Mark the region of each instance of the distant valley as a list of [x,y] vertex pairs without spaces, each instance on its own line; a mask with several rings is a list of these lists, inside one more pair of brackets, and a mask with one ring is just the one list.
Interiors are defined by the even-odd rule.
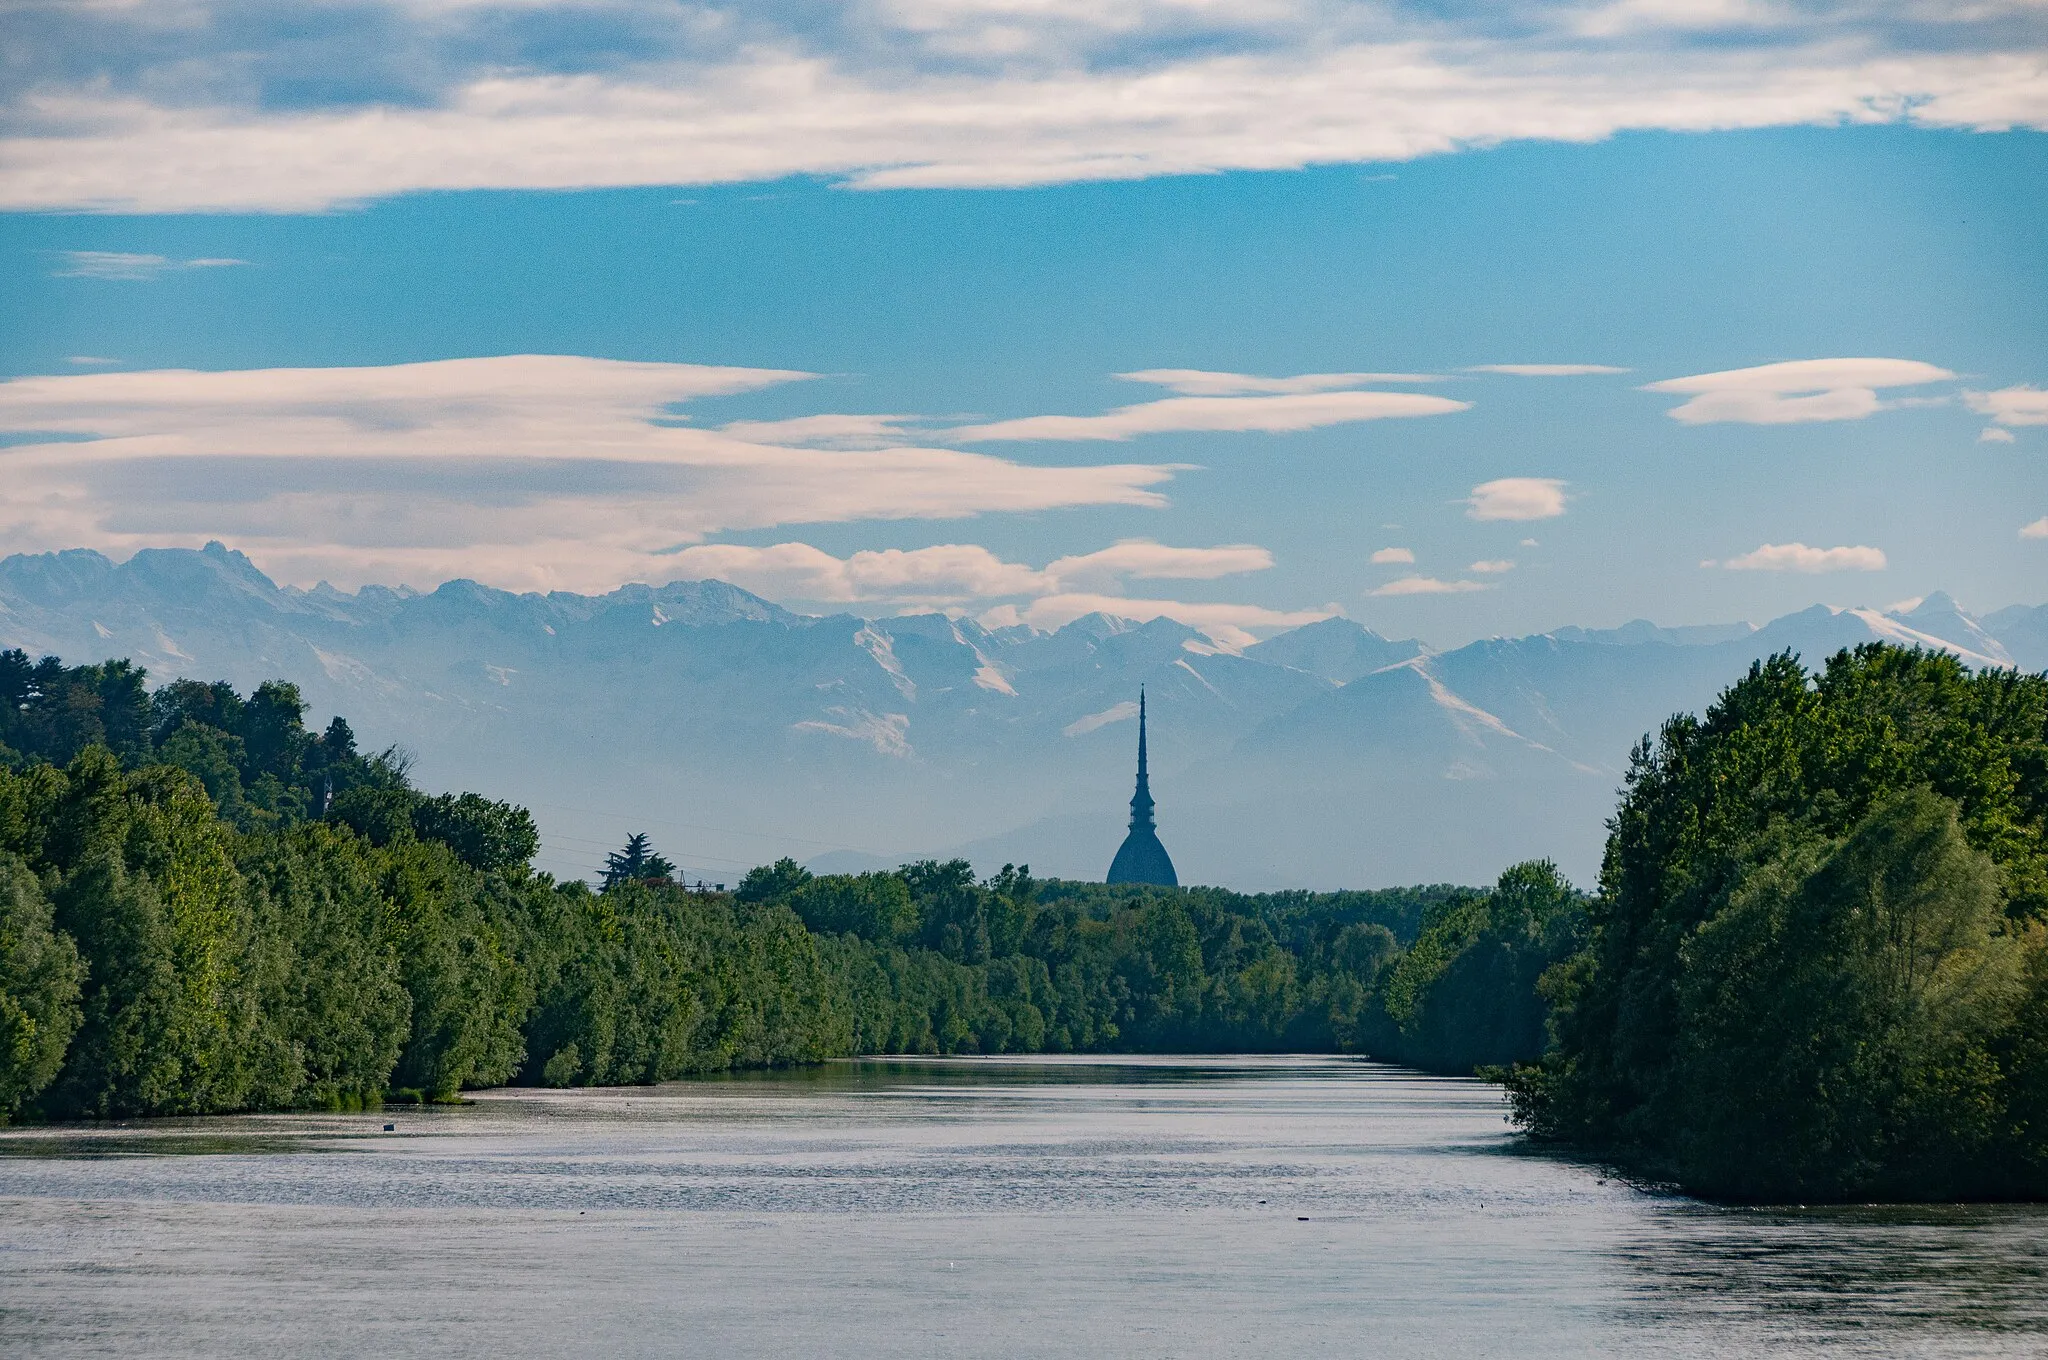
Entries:
[[459,580],[429,592],[280,588],[240,554],[219,546],[143,551],[121,565],[86,550],[0,559],[0,645],[82,661],[128,656],[158,679],[293,680],[318,716],[346,713],[366,744],[398,743],[416,753],[423,786],[470,788],[530,805],[545,834],[544,868],[585,877],[627,830],[643,830],[691,873],[722,880],[784,853],[834,869],[961,852],[984,870],[1026,861],[1040,874],[1099,878],[1120,840],[1130,786],[1137,688],[1148,690],[1161,833],[1184,880],[1247,888],[1368,886],[1435,880],[1486,881],[1514,859],[1550,855],[1579,883],[1590,882],[1629,747],[1673,712],[1702,707],[1753,659],[1789,648],[1813,664],[1839,648],[1876,639],[1947,649],[1973,665],[2048,669],[2048,605],[1972,616],[1943,594],[1896,612],[1816,607],[1763,624],[1562,630],[1438,651],[1331,618],[1230,653],[1183,624],[1089,615],[1051,634],[930,615],[882,619],[801,616],[721,581],[626,587],[605,595],[517,595]]

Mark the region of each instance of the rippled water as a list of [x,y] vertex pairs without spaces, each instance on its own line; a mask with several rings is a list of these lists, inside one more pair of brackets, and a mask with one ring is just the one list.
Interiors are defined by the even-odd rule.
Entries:
[[0,1132],[0,1354],[202,1355],[1485,1356],[2028,1355],[2048,1354],[2048,1211],[2034,1207],[1730,1210],[1640,1191],[1590,1168],[1518,1149],[1492,1088],[1333,1058],[861,1061],[804,1072],[586,1092],[490,1091],[463,1108],[348,1116],[277,1116]]

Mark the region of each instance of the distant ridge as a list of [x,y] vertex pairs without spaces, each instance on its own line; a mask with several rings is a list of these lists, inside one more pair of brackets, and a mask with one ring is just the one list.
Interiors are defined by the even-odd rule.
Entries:
[[546,864],[580,874],[627,830],[651,830],[665,853],[715,878],[779,856],[853,865],[964,851],[985,868],[1026,861],[1038,872],[1099,878],[1121,838],[1138,688],[1154,708],[1153,771],[1172,782],[1174,852],[1182,880],[1258,888],[1489,879],[1514,858],[1551,854],[1582,882],[1594,874],[1604,818],[1633,742],[1675,711],[1702,707],[1755,658],[1789,648],[1814,665],[1839,648],[1875,639],[1946,648],[1972,664],[2048,669],[2048,607],[2018,606],[1978,618],[1941,592],[1894,611],[1816,606],[1763,624],[1565,629],[1434,652],[1418,640],[1389,640],[1347,619],[1327,619],[1227,654],[1182,623],[1088,615],[1050,634],[928,614],[887,619],[800,615],[723,581],[630,585],[601,595],[515,594],[461,579],[429,591],[279,587],[240,553],[214,542],[203,549],[148,549],[119,564],[89,549],[0,558],[0,644],[77,661],[129,656],[156,678],[292,679],[318,714],[345,712],[368,743],[398,742],[416,751],[423,780],[528,802],[547,836]]

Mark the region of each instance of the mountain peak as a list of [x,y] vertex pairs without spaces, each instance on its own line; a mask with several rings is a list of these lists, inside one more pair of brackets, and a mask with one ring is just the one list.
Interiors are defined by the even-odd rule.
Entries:
[[1422,655],[1426,649],[1416,640],[1392,641],[1348,618],[1333,616],[1280,634],[1247,648],[1244,654],[1251,659],[1299,670],[1342,685],[1381,668]]

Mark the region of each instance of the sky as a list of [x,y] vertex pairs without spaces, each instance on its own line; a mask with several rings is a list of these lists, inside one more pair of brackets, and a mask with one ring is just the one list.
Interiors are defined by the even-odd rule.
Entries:
[[458,575],[524,591],[719,577],[806,611],[946,611],[1050,628],[1092,610],[1183,619],[1229,647],[1334,613],[1439,645],[1563,626],[1762,619],[1814,603],[1890,606],[1943,588],[1979,612],[2048,597],[2048,4],[1634,0],[1576,5],[1014,0],[692,5],[644,0],[429,0],[295,5],[86,0],[10,6],[0,119],[0,552],[230,543],[282,582],[431,586]]

